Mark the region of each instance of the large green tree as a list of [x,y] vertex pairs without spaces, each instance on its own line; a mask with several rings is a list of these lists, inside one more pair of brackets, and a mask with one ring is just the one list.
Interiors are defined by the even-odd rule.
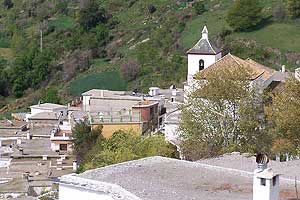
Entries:
[[237,0],[232,7],[228,12],[227,17],[227,21],[232,28],[237,31],[247,31],[251,30],[262,22],[263,17],[262,14],[262,8],[260,4],[259,0]]
[[146,137],[139,136],[132,132],[117,131],[112,137],[102,140],[98,140],[92,147],[91,151],[85,151],[84,161],[81,166],[80,172],[89,169],[96,168],[127,161],[132,160],[138,159],[151,156],[159,156],[172,157],[178,158],[178,155],[176,147],[166,142],[163,135],[157,135]]
[[77,157],[80,161],[82,161],[86,153],[90,150],[91,150],[98,140],[102,140],[103,138],[102,133],[101,135],[102,129],[102,127],[100,126],[96,129],[91,130],[91,126],[87,125],[85,122],[81,122],[76,124],[72,131],[72,136],[74,140],[73,139],[75,153]]
[[262,133],[261,135],[262,125],[262,107],[260,103],[260,97],[255,87],[250,84],[250,79],[252,72],[244,68],[236,67],[237,68],[212,70],[197,75],[200,86],[196,88],[189,94],[186,102],[182,107],[182,119],[180,129],[182,131],[184,140],[182,147],[186,158],[192,160],[196,160],[204,157],[211,156],[229,151],[249,151],[254,152],[261,149]]
[[[300,81],[292,78],[287,81],[282,89],[278,92],[272,95],[272,101],[266,108],[266,112],[268,121],[272,131],[275,138],[273,146],[273,149],[276,149],[274,153],[280,152],[278,149],[280,141],[284,140],[289,141],[289,145],[285,145],[292,147],[288,149],[294,149],[294,152],[289,153],[297,153],[300,149],[299,150],[300,140]],[[288,144],[287,142],[284,143]]]

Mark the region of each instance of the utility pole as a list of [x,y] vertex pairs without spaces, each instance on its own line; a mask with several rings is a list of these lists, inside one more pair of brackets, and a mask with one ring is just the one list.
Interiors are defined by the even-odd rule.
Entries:
[[43,48],[43,32],[41,28],[40,33],[40,52],[42,52]]

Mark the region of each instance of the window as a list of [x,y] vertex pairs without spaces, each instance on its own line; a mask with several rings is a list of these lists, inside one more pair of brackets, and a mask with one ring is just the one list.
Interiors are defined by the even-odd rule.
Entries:
[[277,176],[273,177],[272,183],[273,181],[273,186],[277,185],[276,184]]
[[260,180],[260,184],[263,186],[266,186],[266,179],[265,178],[261,178]]
[[60,144],[60,150],[63,151],[67,151],[67,144]]
[[199,62],[199,71],[203,70],[204,68],[204,60],[201,59]]

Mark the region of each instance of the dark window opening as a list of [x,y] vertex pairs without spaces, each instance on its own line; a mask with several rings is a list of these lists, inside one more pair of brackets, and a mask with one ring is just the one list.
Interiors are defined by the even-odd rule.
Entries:
[[204,60],[201,59],[199,62],[199,71],[203,70],[204,68]]
[[272,183],[273,181],[273,186],[277,185],[276,184],[276,182],[277,176],[275,176],[274,178],[273,176],[273,180]]
[[259,179],[261,180],[260,183],[262,186],[266,186],[266,179],[264,178]]
[[60,150],[63,151],[67,151],[67,144],[60,144]]

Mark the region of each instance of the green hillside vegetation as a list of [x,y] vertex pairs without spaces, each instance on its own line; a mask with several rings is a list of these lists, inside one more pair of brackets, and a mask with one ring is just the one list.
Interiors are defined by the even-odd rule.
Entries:
[[73,96],[79,96],[84,92],[93,89],[106,89],[110,90],[119,91],[126,90],[126,83],[120,76],[118,72],[103,72],[99,73],[95,73],[76,79],[70,83],[70,94]]
[[[228,14],[238,0],[194,0],[182,0],[178,1],[166,0],[133,0],[129,1],[117,0],[106,0],[50,1],[46,0],[28,1],[12,1],[8,4],[1,0],[0,5],[1,18],[0,25],[0,57],[7,62],[0,62],[0,94],[2,101],[2,105],[9,103],[15,98],[34,96],[26,99],[23,105],[29,105],[38,101],[41,96],[41,88],[56,87],[63,102],[88,89],[96,88],[109,89],[121,89],[147,91],[149,86],[169,87],[172,83],[181,87],[186,78],[187,61],[185,52],[196,43],[201,36],[201,31],[204,25],[208,26],[210,39],[224,50],[224,54],[230,52],[244,58],[250,57],[270,67],[278,69],[285,63],[291,70],[299,64],[300,57],[298,41],[299,23],[297,7],[290,6],[290,0],[272,0],[258,1],[257,6],[261,6],[261,11],[258,26],[253,27],[245,32],[235,32],[228,22]],[[40,46],[40,30],[43,30],[43,48],[41,53]],[[11,110],[17,106],[11,105],[2,110]]]

